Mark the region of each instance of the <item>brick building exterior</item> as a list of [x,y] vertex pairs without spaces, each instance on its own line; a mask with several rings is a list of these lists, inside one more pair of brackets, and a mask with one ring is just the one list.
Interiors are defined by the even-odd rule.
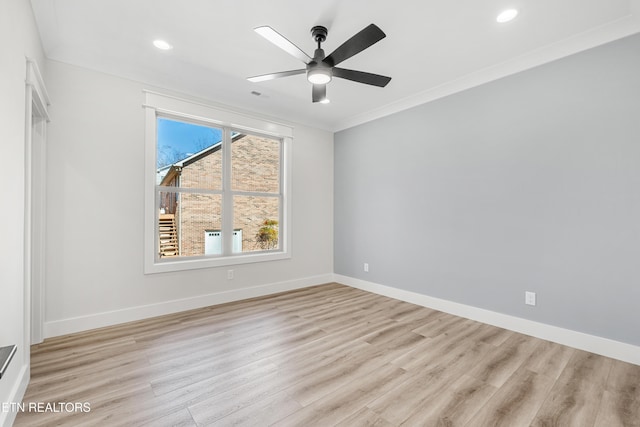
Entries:
[[[211,241],[207,242],[205,234],[220,231],[222,224],[222,196],[218,194],[161,192],[160,203],[161,212],[175,215],[180,256],[196,256],[211,253]],[[233,191],[268,193],[278,196],[280,187],[280,169],[281,141],[252,135],[238,134],[233,137],[231,147],[231,183]],[[222,190],[222,155],[221,144],[217,143],[185,159],[164,168],[166,172],[162,178],[160,185],[180,188]],[[265,220],[279,220],[279,197],[234,195],[234,231],[243,238],[233,246],[244,252],[263,249],[256,237]]]

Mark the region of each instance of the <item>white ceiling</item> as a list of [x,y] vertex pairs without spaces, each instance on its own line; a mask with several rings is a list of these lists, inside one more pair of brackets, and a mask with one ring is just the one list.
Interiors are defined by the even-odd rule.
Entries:
[[[264,115],[302,123],[330,130],[339,130],[452,93],[640,31],[640,0],[399,0],[328,0],[317,2],[294,0],[133,0],[31,0],[47,58],[140,81]],[[253,32],[253,27],[269,25],[312,56],[315,44],[310,35],[310,27],[324,24],[330,31],[323,48],[327,54],[370,23],[378,25],[388,35],[382,41],[342,63],[341,67],[391,76],[394,80],[384,89],[335,78],[326,88],[331,104],[311,104],[311,84],[301,75],[259,83],[247,82],[246,77],[280,71],[304,68],[303,64]],[[519,9],[520,15],[511,23],[499,24],[494,19],[500,11],[511,7]],[[175,47],[170,51],[160,51],[151,44],[157,38],[165,39]],[[262,96],[251,95],[252,90],[260,92]]]

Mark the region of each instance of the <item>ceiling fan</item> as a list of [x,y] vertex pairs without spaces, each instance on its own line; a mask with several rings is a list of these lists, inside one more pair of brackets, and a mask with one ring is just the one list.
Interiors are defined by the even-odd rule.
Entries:
[[312,95],[312,101],[324,103],[330,102],[326,96],[326,84],[336,77],[384,88],[390,81],[390,77],[359,71],[336,67],[340,63],[364,50],[386,37],[385,33],[374,24],[370,24],[341,45],[326,57],[324,51],[321,47],[321,43],[325,41],[328,33],[327,27],[315,26],[311,29],[311,33],[318,46],[312,58],[283,36],[267,25],[253,29],[260,35],[283,50],[306,64],[306,68],[261,75],[247,78],[253,82],[259,82],[306,73],[308,81],[313,84]]

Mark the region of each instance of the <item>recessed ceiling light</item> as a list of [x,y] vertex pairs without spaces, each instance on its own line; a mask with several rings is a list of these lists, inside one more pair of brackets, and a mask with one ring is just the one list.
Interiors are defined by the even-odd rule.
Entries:
[[167,42],[163,40],[158,39],[153,42],[154,46],[159,49],[164,50],[169,50],[173,48],[173,46]]
[[323,104],[329,104],[330,102],[330,100],[329,99],[325,97],[326,98],[321,99],[319,102]]
[[514,9],[507,9],[499,14],[496,18],[497,23],[505,23],[510,21],[514,19],[518,14],[518,10]]

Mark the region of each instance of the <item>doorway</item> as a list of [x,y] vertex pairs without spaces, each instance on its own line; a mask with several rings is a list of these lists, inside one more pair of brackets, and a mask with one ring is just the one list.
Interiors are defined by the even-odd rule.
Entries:
[[46,132],[49,119],[47,108],[49,100],[42,78],[37,65],[34,61],[27,59],[26,100],[25,155],[26,162],[25,169],[25,312],[25,336],[28,340],[25,347],[42,342],[44,338],[45,302],[45,281],[46,193]]

